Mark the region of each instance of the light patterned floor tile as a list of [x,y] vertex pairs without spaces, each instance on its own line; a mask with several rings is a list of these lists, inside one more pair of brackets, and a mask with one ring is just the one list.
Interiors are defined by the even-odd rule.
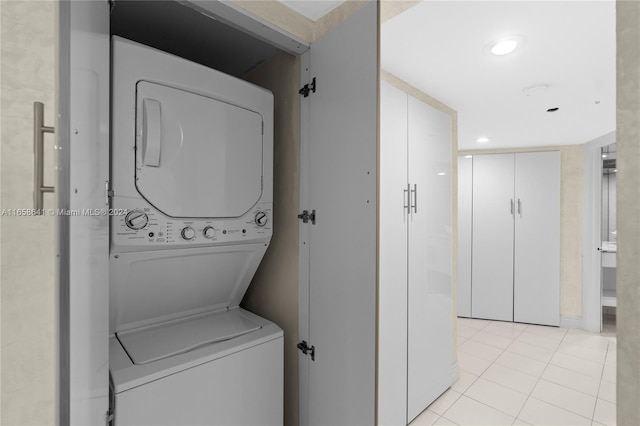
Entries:
[[516,370],[536,377],[540,377],[546,367],[545,363],[511,352],[506,351],[501,356],[496,359],[495,363],[511,368]]
[[491,361],[486,360],[470,354],[460,351],[458,354],[458,361],[460,369],[464,370],[472,374],[479,376],[491,365]]
[[547,326],[532,325],[528,325],[525,331],[528,333],[535,334],[541,336],[554,336],[562,338],[566,335],[567,329],[563,328]]
[[479,332],[479,330],[475,328],[459,324],[457,328],[457,330],[458,338],[469,339]]
[[440,417],[434,424],[433,426],[458,426],[457,424],[449,420],[444,417]]
[[534,388],[537,382],[537,377],[532,376],[502,365],[494,363],[483,373],[482,377],[486,379],[494,382],[511,389],[529,395]]
[[479,319],[473,319],[458,317],[458,324],[461,324],[470,327],[474,328],[477,330],[481,330],[488,326],[488,325],[492,323],[492,321]]
[[432,411],[442,416],[446,411],[461,395],[461,394],[453,390],[449,389],[437,399],[430,405],[429,404],[428,410]]
[[525,343],[531,345],[549,350],[555,351],[560,344],[562,340],[561,336],[550,335],[546,336],[541,335],[533,334],[525,330],[517,339],[516,341]]
[[543,379],[596,397],[598,394],[598,389],[600,385],[600,380],[594,377],[585,375],[577,372],[553,365],[548,365],[542,376]]
[[514,421],[513,426],[532,426],[531,424],[524,421],[518,418]]
[[571,334],[567,334],[563,340],[563,343],[567,343],[594,349],[600,349],[608,347],[609,340],[605,337],[597,335]]
[[473,340],[469,340],[459,347],[459,350],[486,360],[493,362],[504,350]]
[[590,361],[556,352],[550,362],[551,364],[593,377],[600,378],[602,375],[604,365]]
[[605,425],[610,426],[616,426],[616,404],[611,403],[602,399],[598,399],[597,402],[594,415],[594,420]]
[[601,348],[597,349],[581,346],[575,344],[563,342],[557,349],[557,352],[598,363],[604,363],[606,358],[607,350],[606,348]]
[[553,350],[544,348],[521,342],[517,340],[508,348],[507,347],[507,351],[540,361],[546,364],[550,361],[554,353]]
[[616,402],[616,384],[601,380],[598,396],[599,399],[602,399],[615,404]]
[[593,414],[596,401],[596,397],[588,395],[548,381],[541,379],[536,386],[531,396],[548,403],[562,408],[584,417],[591,418]]
[[493,382],[480,378],[465,392],[466,396],[475,400],[483,403],[502,412],[514,417],[518,415],[528,396]]
[[614,364],[605,364],[603,371],[602,378],[604,380],[610,383],[616,383],[616,365]]
[[488,332],[483,330],[476,334],[470,339],[473,341],[478,341],[491,346],[504,350],[514,342],[514,339],[502,336]]
[[413,420],[410,424],[412,426],[431,426],[442,416],[428,409],[426,409]]
[[463,395],[445,412],[444,417],[460,425],[489,425],[493,426],[504,425],[511,425],[515,419],[495,409],[467,397]]
[[519,418],[533,425],[558,426],[587,426],[591,424],[590,418],[583,417],[558,407],[539,400],[535,398],[529,398],[526,402],[518,417]]
[[515,339],[527,328],[521,324],[504,322],[493,322],[486,327],[483,331],[484,331],[504,337],[511,338]]
[[460,369],[460,376],[458,380],[452,385],[451,389],[455,391],[460,393],[464,393],[479,376],[470,373],[464,370]]

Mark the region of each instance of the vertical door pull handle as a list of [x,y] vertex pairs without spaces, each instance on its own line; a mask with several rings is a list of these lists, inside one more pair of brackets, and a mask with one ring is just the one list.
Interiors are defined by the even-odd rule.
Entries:
[[410,189],[410,185],[408,184],[407,183],[407,188],[403,190],[403,199],[405,200],[404,209],[408,210],[407,211],[407,214],[410,214],[410,197],[409,193]]
[[35,215],[43,215],[43,195],[45,192],[54,193],[54,187],[44,185],[44,133],[54,133],[54,127],[44,126],[44,104],[40,102],[34,102],[34,159],[33,182],[33,196]]
[[510,201],[510,211],[511,215],[514,215],[514,201],[512,198]]
[[522,203],[520,199],[518,199],[518,213],[521,217],[522,215]]
[[413,195],[413,205],[414,213],[417,213],[417,184],[414,184],[414,189],[410,191]]

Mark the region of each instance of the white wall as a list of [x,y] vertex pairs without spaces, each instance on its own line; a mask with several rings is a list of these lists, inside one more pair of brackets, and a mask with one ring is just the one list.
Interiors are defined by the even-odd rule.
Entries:
[[[1,370],[2,378],[0,423],[6,425],[55,425],[55,381],[56,353],[55,334],[56,314],[54,268],[55,253],[54,216],[25,217],[2,216],[0,220],[1,270]],[[57,3],[52,1],[0,1],[1,57],[1,142],[0,155],[1,187],[0,208],[5,209],[32,208],[33,138],[33,101],[42,101],[45,105],[45,125],[55,126],[55,76],[56,32],[55,19]],[[53,185],[54,135],[46,135],[45,143],[46,172],[44,185]],[[53,206],[55,194],[45,194],[45,208]]]

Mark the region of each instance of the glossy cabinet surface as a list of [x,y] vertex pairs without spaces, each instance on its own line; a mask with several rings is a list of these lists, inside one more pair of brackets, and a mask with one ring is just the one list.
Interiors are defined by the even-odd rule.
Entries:
[[451,351],[451,122],[450,116],[382,81],[381,85],[380,220],[378,387],[378,423],[382,425],[408,424],[451,385],[452,356]]

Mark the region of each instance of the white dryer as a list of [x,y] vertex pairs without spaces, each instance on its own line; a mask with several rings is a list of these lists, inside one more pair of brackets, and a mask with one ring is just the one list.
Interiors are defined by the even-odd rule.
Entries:
[[272,233],[273,95],[266,90],[186,60],[114,36],[112,43],[112,204],[110,258],[110,364],[116,425],[277,425],[283,422],[283,332],[278,326],[238,306],[270,242]]

